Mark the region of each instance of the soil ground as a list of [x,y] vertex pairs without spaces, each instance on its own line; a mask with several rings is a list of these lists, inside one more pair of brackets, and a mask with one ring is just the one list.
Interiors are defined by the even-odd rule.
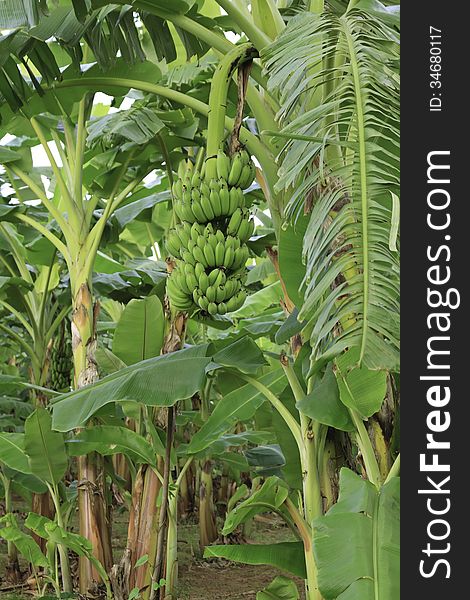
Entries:
[[[178,531],[179,588],[178,600],[255,600],[257,592],[265,587],[278,575],[284,574],[278,570],[265,566],[256,566],[237,564],[224,561],[202,559],[199,548],[197,523],[189,521],[179,524]],[[250,543],[271,543],[292,540],[292,533],[277,518],[273,517],[254,522],[249,538]],[[115,512],[113,522],[113,544],[116,562],[118,561],[126,543],[127,511]],[[31,600],[32,595],[25,589],[6,590],[3,580],[6,556],[6,544],[0,539],[0,600]],[[304,598],[302,581],[297,580],[300,598]],[[20,519],[25,515],[20,512],[16,515]]]

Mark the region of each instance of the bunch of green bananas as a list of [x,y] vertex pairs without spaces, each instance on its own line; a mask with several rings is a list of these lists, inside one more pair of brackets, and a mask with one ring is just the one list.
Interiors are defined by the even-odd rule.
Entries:
[[67,391],[70,389],[71,381],[71,375],[73,367],[73,359],[71,341],[66,337],[55,339],[50,352],[49,383],[50,388],[56,391]]
[[243,209],[245,204],[243,190],[253,183],[256,171],[248,153],[242,149],[231,158],[221,150],[217,153],[217,178],[207,179],[204,164],[200,172],[194,168],[191,161],[181,162],[178,174],[179,176],[172,186],[175,212],[182,221],[204,223],[233,215],[238,208]]
[[167,251],[179,261],[169,277],[167,289],[171,303],[177,310],[199,310],[212,315],[235,311],[245,302],[246,294],[242,287],[249,252],[246,243],[254,232],[254,223],[245,204],[243,190],[254,182],[255,168],[247,152],[242,148],[231,158],[221,150],[216,154],[217,178],[207,178],[205,162],[199,172],[191,161],[183,161],[178,171],[178,178],[173,185],[174,209],[181,223],[169,232],[166,242]]

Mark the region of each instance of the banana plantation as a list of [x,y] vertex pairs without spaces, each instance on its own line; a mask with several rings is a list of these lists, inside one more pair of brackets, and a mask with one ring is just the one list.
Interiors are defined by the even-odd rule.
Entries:
[[0,7],[0,597],[6,600],[85,598],[124,600],[399,600],[399,7],[384,0],[119,0],[4,0]]

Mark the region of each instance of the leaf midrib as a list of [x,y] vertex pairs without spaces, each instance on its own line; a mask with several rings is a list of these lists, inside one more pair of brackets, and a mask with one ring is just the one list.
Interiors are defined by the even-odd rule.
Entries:
[[358,148],[360,171],[361,199],[361,218],[362,240],[363,262],[363,311],[361,345],[360,349],[359,364],[361,364],[365,353],[366,347],[368,327],[369,291],[369,255],[368,232],[368,196],[367,177],[366,154],[365,131],[364,104],[360,78],[358,60],[356,55],[355,48],[347,18],[343,17],[341,20],[347,42],[351,62],[351,66],[354,84],[357,116],[357,126],[359,142]]

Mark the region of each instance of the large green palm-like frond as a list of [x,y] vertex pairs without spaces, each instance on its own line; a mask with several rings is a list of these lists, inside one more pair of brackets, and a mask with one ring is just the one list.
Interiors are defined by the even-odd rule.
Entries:
[[359,362],[371,368],[396,369],[398,364],[399,308],[399,287],[398,258],[391,229],[393,199],[398,193],[399,164],[398,149],[399,100],[397,67],[398,47],[396,31],[376,17],[359,10],[353,10],[342,16],[302,13],[291,21],[283,34],[267,51],[265,57],[272,87],[282,90],[282,110],[280,114],[284,127],[281,135],[287,138],[278,186],[292,193],[285,214],[293,219],[304,210],[311,210],[310,222],[304,240],[306,275],[304,281],[304,302],[298,320],[308,319],[315,360],[329,359],[348,347],[359,346]]

